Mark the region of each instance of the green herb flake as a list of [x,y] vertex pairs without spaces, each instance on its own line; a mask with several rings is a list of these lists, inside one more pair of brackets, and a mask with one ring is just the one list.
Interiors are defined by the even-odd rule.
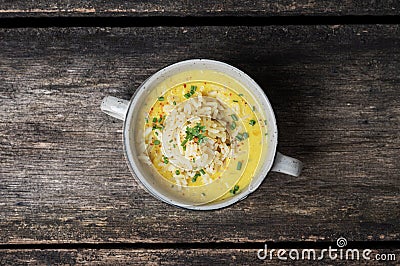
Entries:
[[157,118],[155,117],[154,116],[152,122],[155,123],[157,122]]
[[234,122],[232,122],[230,126],[230,127],[233,131],[236,127],[236,123]]
[[206,136],[200,133],[206,131],[205,126],[203,126],[199,123],[197,123],[193,128],[189,127],[186,127],[186,135],[185,139],[182,143],[181,145],[184,146],[187,142],[188,141],[193,140],[195,136],[196,137],[198,141],[198,143],[200,143],[205,140]]
[[201,168],[200,173],[203,175],[205,175],[205,171],[202,169]]
[[162,116],[160,116],[160,119],[159,117],[158,122],[161,122],[162,120]]
[[231,115],[231,116],[234,121],[238,121],[238,117],[234,114]]
[[180,170],[176,170],[175,173],[176,175],[180,175]]
[[170,141],[169,139],[169,143],[172,143],[173,142],[172,138]]
[[176,144],[173,144],[173,148],[176,148]]
[[192,85],[189,92],[185,94],[184,93],[184,97],[188,99],[189,98],[194,94],[197,89],[197,86]]
[[267,120],[264,120],[264,124],[267,125]]
[[162,96],[160,97],[158,97],[159,102],[160,101],[164,101],[166,99]]
[[188,141],[188,139],[185,139],[181,144],[181,146],[185,147],[185,146]]
[[240,186],[236,185],[230,190],[230,193],[235,194],[236,194],[236,193],[239,189],[239,187]]
[[203,197],[206,196],[206,195],[203,191],[201,194]]
[[252,127],[253,126],[256,124],[256,121],[252,119],[252,120],[249,121],[249,123]]
[[168,157],[164,157],[163,163],[164,162],[166,164],[170,163],[169,162]]
[[173,105],[176,105],[176,101],[173,101]]
[[233,102],[238,103],[238,100],[233,100]]
[[156,132],[154,133],[158,136],[159,135],[158,132]]
[[242,166],[242,162],[240,160],[237,164],[236,170],[241,170]]
[[159,145],[160,143],[160,141],[159,140],[155,140],[154,143],[155,145]]
[[243,137],[243,139],[247,139],[249,136],[250,135],[246,132],[245,131],[242,135]]
[[253,112],[255,112],[256,108],[254,105],[252,108]]
[[198,177],[201,176],[198,172],[197,172],[192,179],[192,182],[196,182]]
[[236,140],[237,139],[240,141],[244,140],[243,139],[243,135],[241,133],[237,133],[239,134],[236,136]]
[[200,143],[198,144],[200,144],[207,140],[207,137],[203,136],[204,137],[200,138],[198,142]]
[[242,93],[238,94],[238,95],[242,97],[244,95]]
[[148,123],[148,118],[145,118],[145,122]]

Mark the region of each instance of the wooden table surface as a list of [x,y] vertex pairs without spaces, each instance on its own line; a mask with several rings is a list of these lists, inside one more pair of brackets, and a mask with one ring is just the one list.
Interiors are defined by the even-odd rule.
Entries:
[[[264,243],[283,248],[306,247],[323,248],[344,236],[351,247],[372,248],[375,252],[390,250],[397,255],[396,260],[400,261],[400,204],[400,25],[394,24],[375,24],[373,19],[387,16],[398,18],[400,7],[399,1],[346,1],[340,5],[333,1],[224,1],[212,4],[207,1],[135,1],[120,3],[116,1],[29,1],[0,1],[0,264],[103,264],[107,265],[147,263],[162,264],[244,264],[269,263],[257,259],[257,250],[264,247]],[[223,61],[240,68],[254,78],[265,91],[275,111],[279,132],[278,151],[302,160],[305,165],[302,175],[297,178],[270,172],[259,189],[243,201],[221,210],[203,212],[180,209],[156,200],[144,190],[130,173],[123,154],[122,123],[102,113],[99,108],[100,100],[107,95],[128,99],[146,78],[167,65],[190,58],[208,58]],[[129,25],[102,25],[102,17],[124,18]],[[150,20],[134,20],[145,17],[165,21],[174,17],[174,25],[146,25]],[[283,21],[295,17],[295,25],[274,25],[274,21]],[[248,25],[255,17],[265,19],[265,25]],[[356,24],[342,23],[343,16],[354,17]],[[202,20],[216,17],[216,25],[207,25]],[[221,23],[226,15],[227,20],[236,20],[229,26]],[[300,25],[303,14],[308,19],[309,25]],[[81,21],[74,20],[73,27],[65,26],[75,18],[86,18]],[[333,24],[320,24],[327,16]],[[188,15],[200,23],[189,22]],[[85,22],[100,26],[86,27]]]

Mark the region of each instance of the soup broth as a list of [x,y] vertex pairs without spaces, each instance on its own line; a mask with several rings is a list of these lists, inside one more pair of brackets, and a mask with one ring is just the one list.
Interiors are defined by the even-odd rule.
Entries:
[[[224,199],[239,193],[243,189],[247,187],[257,170],[267,145],[266,136],[268,136],[266,121],[254,100],[240,84],[230,81],[228,77],[209,71],[190,71],[171,78],[166,82],[160,83],[153,96],[152,101],[146,102],[144,110],[144,121],[141,133],[144,147],[139,159],[154,170],[158,177],[168,181],[172,187],[198,188],[203,187],[202,197],[209,193],[216,195],[215,199]],[[227,185],[218,187],[220,191],[207,191],[218,186],[209,185],[216,181]]]

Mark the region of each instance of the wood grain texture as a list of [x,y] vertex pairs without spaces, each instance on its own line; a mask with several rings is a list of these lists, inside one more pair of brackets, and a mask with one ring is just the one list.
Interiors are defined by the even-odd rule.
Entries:
[[373,1],[375,0],[363,1],[334,1],[324,0],[316,1],[308,0],[290,1],[292,0],[256,1],[242,0],[212,1],[198,0],[190,1],[180,0],[174,1],[156,0],[134,1],[104,1],[94,0],[90,1],[74,0],[63,1],[59,0],[53,1],[42,0],[30,1],[26,1],[18,0],[14,1],[6,0],[0,0],[0,17],[20,17],[24,16],[37,17],[49,16],[51,17],[62,16],[66,17],[77,16],[186,16],[224,16],[228,15],[241,16],[264,16],[302,15],[399,15],[400,9],[400,3],[395,0]]
[[[308,26],[149,28],[111,28],[1,29],[0,34],[0,243],[151,242],[210,242],[333,240],[343,235],[349,240],[400,240],[400,165],[399,161],[400,97],[398,90],[400,79],[400,25],[348,26]],[[122,150],[122,124],[100,112],[99,103],[106,94],[129,99],[137,86],[153,73],[164,66],[187,58],[211,58],[224,61],[240,68],[252,76],[263,87],[275,110],[279,129],[279,151],[300,159],[306,164],[302,175],[299,179],[271,172],[260,188],[245,200],[231,207],[211,212],[193,212],[173,207],[156,200],[140,187],[128,170]]]
[[[332,265],[332,263],[342,263],[348,265],[383,265],[398,265],[400,262],[399,249],[385,250],[372,250],[369,256],[370,260],[362,260],[362,249],[359,250],[360,254],[360,260],[330,260],[328,256],[321,260],[291,260],[288,253],[289,249],[283,257],[287,256],[287,261],[279,260],[275,252],[271,260],[269,259],[261,260],[257,258],[257,250],[251,249],[224,249],[220,250],[198,249],[191,250],[173,249],[149,250],[112,250],[105,249],[95,250],[91,249],[79,250],[0,250],[0,264],[3,265],[211,265],[276,265],[283,262],[299,265]],[[395,254],[395,259],[377,260],[383,258],[389,258],[388,254]],[[322,250],[316,250],[317,259]],[[294,259],[295,252],[291,255]],[[378,253],[380,257],[375,257]],[[384,253],[386,257],[381,257]]]

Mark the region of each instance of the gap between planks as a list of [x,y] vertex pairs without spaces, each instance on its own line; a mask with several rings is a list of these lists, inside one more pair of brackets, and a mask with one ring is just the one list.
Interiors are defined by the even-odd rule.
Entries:
[[153,27],[157,26],[174,27],[180,27],[185,26],[189,27],[202,26],[257,26],[280,25],[343,25],[352,24],[356,25],[369,24],[397,24],[400,19],[399,15],[379,16],[368,15],[360,16],[355,15],[343,16],[275,16],[271,17],[253,16],[150,16],[136,17],[122,16],[118,16],[84,17],[86,16],[66,17],[61,16],[57,17],[6,17],[0,18],[0,28],[36,28],[59,27]]

